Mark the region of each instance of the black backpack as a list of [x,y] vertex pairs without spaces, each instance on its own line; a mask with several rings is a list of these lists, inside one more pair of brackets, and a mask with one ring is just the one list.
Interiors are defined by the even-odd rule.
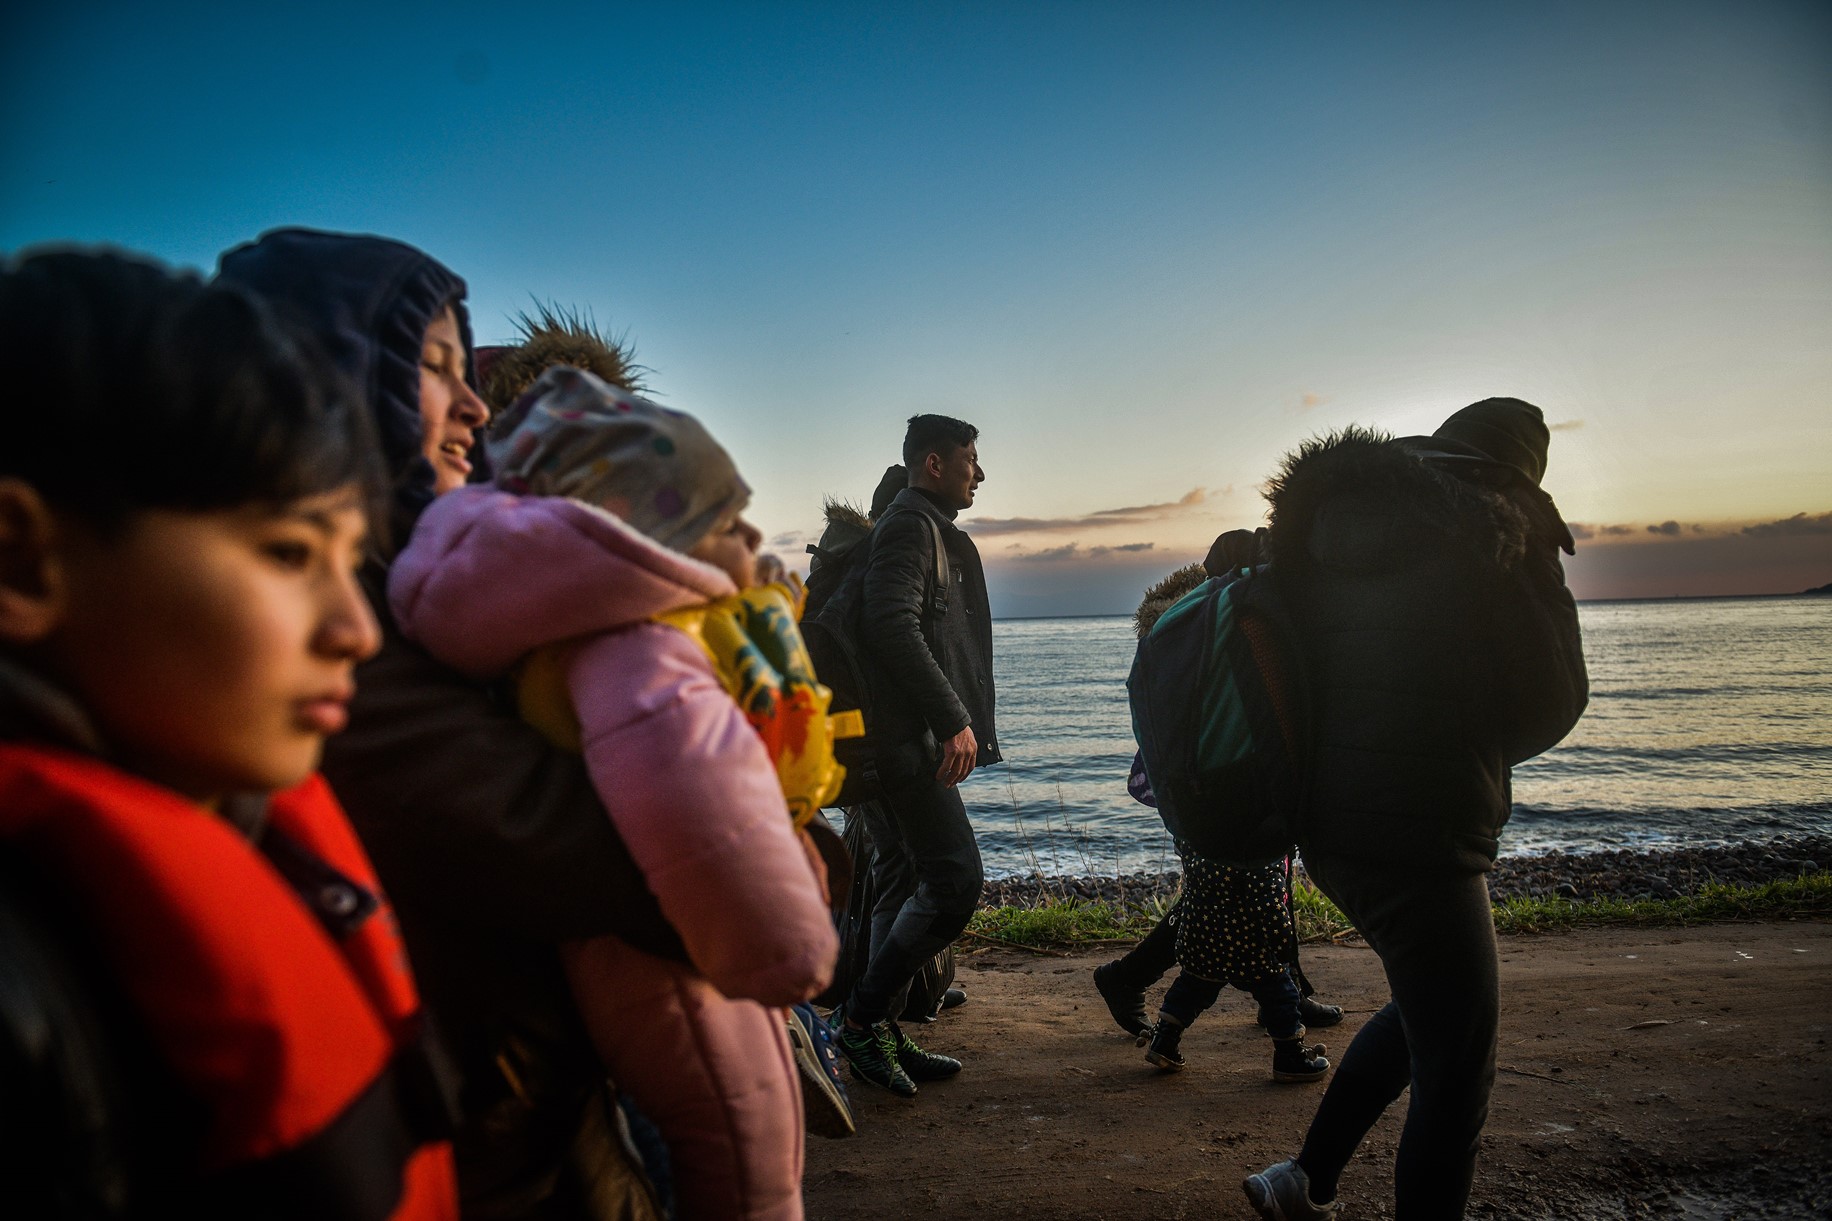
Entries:
[[1127,682],[1135,736],[1160,815],[1173,838],[1203,857],[1234,866],[1264,865],[1286,857],[1296,840],[1304,798],[1310,729],[1309,708],[1297,631],[1269,567],[1261,565],[1206,580],[1166,610],[1139,643]]
[[928,528],[936,562],[923,612],[925,624],[945,612],[951,573],[941,529],[929,515],[913,509],[888,509],[874,522],[846,506],[830,501],[827,506],[828,525],[819,542],[806,547],[812,558],[800,628],[818,677],[832,692],[829,714],[858,709],[864,722],[864,735],[834,741],[834,756],[847,771],[840,792],[829,804],[845,808],[882,795],[876,764],[877,740],[873,694],[859,646],[865,570],[878,526],[899,511],[916,513]]

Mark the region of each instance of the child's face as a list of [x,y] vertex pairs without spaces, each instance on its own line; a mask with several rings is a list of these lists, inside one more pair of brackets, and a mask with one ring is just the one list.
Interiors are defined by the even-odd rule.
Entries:
[[756,585],[756,560],[761,541],[761,531],[739,516],[733,515],[723,520],[697,542],[687,554],[724,570],[740,590]]
[[[130,770],[208,804],[230,792],[285,788],[302,780],[317,766],[324,738],[345,727],[355,664],[376,652],[379,628],[355,578],[364,543],[365,519],[354,494],[346,490],[275,508],[260,505],[214,512],[143,511],[132,518],[118,537],[102,537],[62,516],[46,513],[35,620],[21,612],[17,537],[0,538],[10,564],[0,634],[25,660],[60,682],[89,711],[112,757]],[[6,502],[0,513],[16,522]]]

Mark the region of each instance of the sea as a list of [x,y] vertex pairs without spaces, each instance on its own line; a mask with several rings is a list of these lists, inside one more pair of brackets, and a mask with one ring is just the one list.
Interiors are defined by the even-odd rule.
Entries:
[[[1832,833],[1832,596],[1587,602],[1578,606],[1592,691],[1588,711],[1567,740],[1514,772],[1514,810],[1502,841],[1504,855],[1710,845]],[[1031,873],[1104,876],[1175,869],[1177,860],[1155,811],[1134,802],[1124,789],[1134,747],[1124,684],[1135,644],[1130,616],[997,620],[993,628],[999,735],[1006,762],[976,772],[962,786],[990,878]]]

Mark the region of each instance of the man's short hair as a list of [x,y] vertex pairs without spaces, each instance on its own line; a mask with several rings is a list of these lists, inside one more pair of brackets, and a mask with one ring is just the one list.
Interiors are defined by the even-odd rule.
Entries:
[[958,419],[936,414],[920,414],[909,418],[903,449],[904,465],[913,473],[920,470],[926,457],[932,453],[946,455],[955,449],[974,443],[978,436],[978,428]]

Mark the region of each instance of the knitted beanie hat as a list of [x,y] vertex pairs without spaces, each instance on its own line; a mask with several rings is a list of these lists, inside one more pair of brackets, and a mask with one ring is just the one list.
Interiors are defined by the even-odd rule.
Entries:
[[673,550],[686,553],[726,515],[742,511],[751,495],[729,456],[696,420],[611,386],[590,373],[562,365],[549,369],[493,423],[486,444],[498,487],[517,494],[563,496],[604,508],[644,535]]
[[1550,436],[1540,408],[1516,398],[1496,397],[1479,401],[1453,414],[1432,435],[1437,438],[1457,441],[1474,448],[1493,460],[1522,471],[1536,487],[1545,473]]

